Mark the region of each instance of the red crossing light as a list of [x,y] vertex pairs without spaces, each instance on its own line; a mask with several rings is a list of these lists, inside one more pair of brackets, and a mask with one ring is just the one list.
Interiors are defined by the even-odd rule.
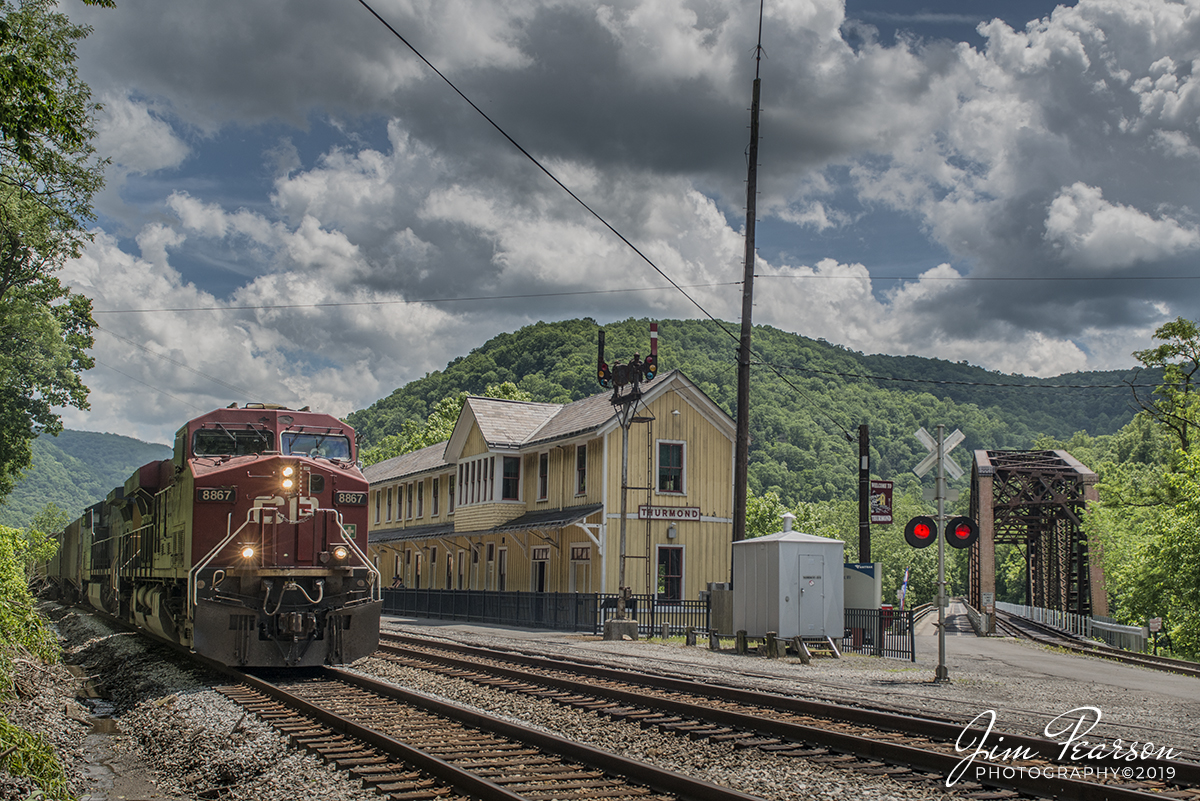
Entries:
[[947,544],[953,547],[962,549],[969,548],[977,541],[979,533],[977,524],[970,517],[959,516],[949,521],[946,528],[946,538]]
[[932,518],[927,516],[918,516],[911,519],[906,525],[904,533],[906,542],[914,548],[924,548],[936,541],[938,529],[936,524]]

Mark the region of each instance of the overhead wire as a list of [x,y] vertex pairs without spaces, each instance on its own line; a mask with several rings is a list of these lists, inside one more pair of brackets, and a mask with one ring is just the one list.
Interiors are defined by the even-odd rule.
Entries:
[[[475,103],[435,66],[410,42],[389,23],[365,0],[356,0],[386,28],[515,148],[598,221],[639,256],[643,261],[665,279],[702,313],[732,339],[740,344],[740,336],[726,328],[725,324],[690,295],[671,277],[599,213],[577,195]],[[773,370],[777,377],[811,402],[816,410],[840,428],[849,441],[854,441],[848,430],[839,422],[829,415],[811,398],[807,392],[793,383],[785,375]]]
[[200,412],[208,411],[171,394],[160,388],[153,386],[114,367],[97,359],[93,358],[95,363],[119,374],[128,379],[146,387],[194,409]]
[[794,366],[770,364],[762,362],[754,363],[774,369],[789,370],[848,378],[854,378],[870,380],[943,385],[973,386],[995,388],[1065,389],[1111,389],[1156,388],[1165,385],[1161,383],[1149,384],[1140,384],[1126,383],[1114,385],[1086,385],[1064,384],[1023,384],[996,382],[958,381],[954,380],[905,378],[841,372]]
[[[152,308],[93,310],[92,314],[118,314],[164,312],[223,311],[244,311],[397,305],[504,300],[610,294],[637,292],[659,291],[678,288],[674,285],[668,286],[627,288],[499,295],[487,295],[441,298],[411,299],[384,299],[360,301],[337,301],[303,304],[262,304],[256,305],[161,308]],[[738,285],[740,281],[684,285],[688,288],[708,288]]]
[[881,281],[889,280],[908,281],[987,282],[1034,282],[1057,281],[1132,281],[1167,280],[1200,280],[1200,275],[1162,276],[982,276],[931,276],[925,275],[911,276],[863,275],[840,275],[819,273],[795,274],[756,273],[755,278],[864,280]]
[[249,398],[252,394],[250,390],[229,383],[221,379],[189,366],[182,362],[170,357],[152,350],[144,345],[114,332],[97,324],[95,328],[113,337],[123,341],[153,356],[182,368],[231,390],[239,394],[245,398]]

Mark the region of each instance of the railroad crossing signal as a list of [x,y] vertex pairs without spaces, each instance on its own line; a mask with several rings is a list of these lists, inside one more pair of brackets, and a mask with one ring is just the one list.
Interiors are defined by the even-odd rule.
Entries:
[[960,516],[952,519],[947,523],[945,530],[945,540],[950,546],[961,549],[969,548],[978,540],[979,533],[977,523],[968,517]]
[[911,519],[905,528],[904,536],[907,543],[914,548],[923,548],[933,543],[937,538],[938,529],[933,519],[927,516],[918,516]]
[[[916,475],[923,476],[938,463],[938,442],[921,426],[915,433],[916,438],[931,452],[912,470]],[[944,439],[942,448],[943,460],[945,472],[955,479],[962,477],[965,473],[962,469],[949,455],[950,451],[964,440],[966,436],[957,429]]]

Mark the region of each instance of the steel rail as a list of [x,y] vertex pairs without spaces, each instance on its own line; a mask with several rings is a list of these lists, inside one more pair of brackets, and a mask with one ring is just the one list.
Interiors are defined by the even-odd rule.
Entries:
[[332,730],[358,739],[467,793],[489,801],[526,801],[524,797],[510,791],[486,779],[368,727],[336,714],[291,693],[265,680],[232,669],[229,673],[242,682],[264,694],[317,720]]
[[[1168,657],[1130,652],[1105,644],[1089,642],[1045,624],[1005,612],[999,612],[1005,622],[1024,636],[1037,642],[1063,648],[1078,653],[1161,671],[1200,678],[1200,664]],[[1042,633],[1041,637],[1029,630]]]
[[539,748],[615,774],[625,776],[654,790],[689,801],[762,801],[761,798],[592,747],[540,730],[518,725],[457,704],[407,690],[397,685],[381,681],[343,668],[327,667],[325,671],[341,680],[380,695],[438,714],[467,725],[534,745]]
[[[445,657],[418,655],[458,667],[469,667],[495,675],[643,707],[648,707],[745,730],[766,733],[803,743],[820,745],[860,756],[924,769],[947,776],[963,761],[962,751],[950,754],[875,740],[868,737],[711,707],[700,707],[691,702],[647,696],[639,692],[599,686],[570,679],[543,676],[524,671]],[[985,730],[934,719],[850,707],[685,680],[588,665],[574,665],[560,661],[451,643],[432,643],[415,638],[386,635],[417,644],[453,650],[491,659],[507,659],[527,667],[584,672],[594,677],[673,692],[685,693],[772,710],[791,712],[936,739],[949,743],[967,742],[966,751],[983,742]],[[1157,794],[1069,779],[1050,780],[1040,776],[1035,779],[990,779],[983,783],[1029,793],[1089,801],[1093,799],[1147,799]],[[1194,786],[1200,785],[1200,765],[1186,761],[1145,759],[1138,762],[1140,766],[1175,770],[1174,782]],[[1026,747],[1047,758],[1063,750],[1060,742],[1017,734],[1001,733],[1006,748]],[[412,654],[394,646],[381,645],[380,651]],[[1103,760],[1082,763],[1104,766]],[[1003,770],[1007,765],[988,763]]]

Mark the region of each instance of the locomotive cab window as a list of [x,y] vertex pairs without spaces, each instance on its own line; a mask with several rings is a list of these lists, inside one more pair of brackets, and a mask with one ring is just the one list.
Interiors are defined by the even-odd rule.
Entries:
[[257,454],[274,449],[274,438],[272,432],[259,429],[243,430],[231,430],[225,427],[218,428],[206,428],[196,431],[193,438],[193,454],[198,457],[209,456],[237,456]]
[[328,434],[285,432],[281,436],[282,454],[287,455],[301,455],[324,458],[331,460],[350,460],[350,443],[346,436],[338,434]]

